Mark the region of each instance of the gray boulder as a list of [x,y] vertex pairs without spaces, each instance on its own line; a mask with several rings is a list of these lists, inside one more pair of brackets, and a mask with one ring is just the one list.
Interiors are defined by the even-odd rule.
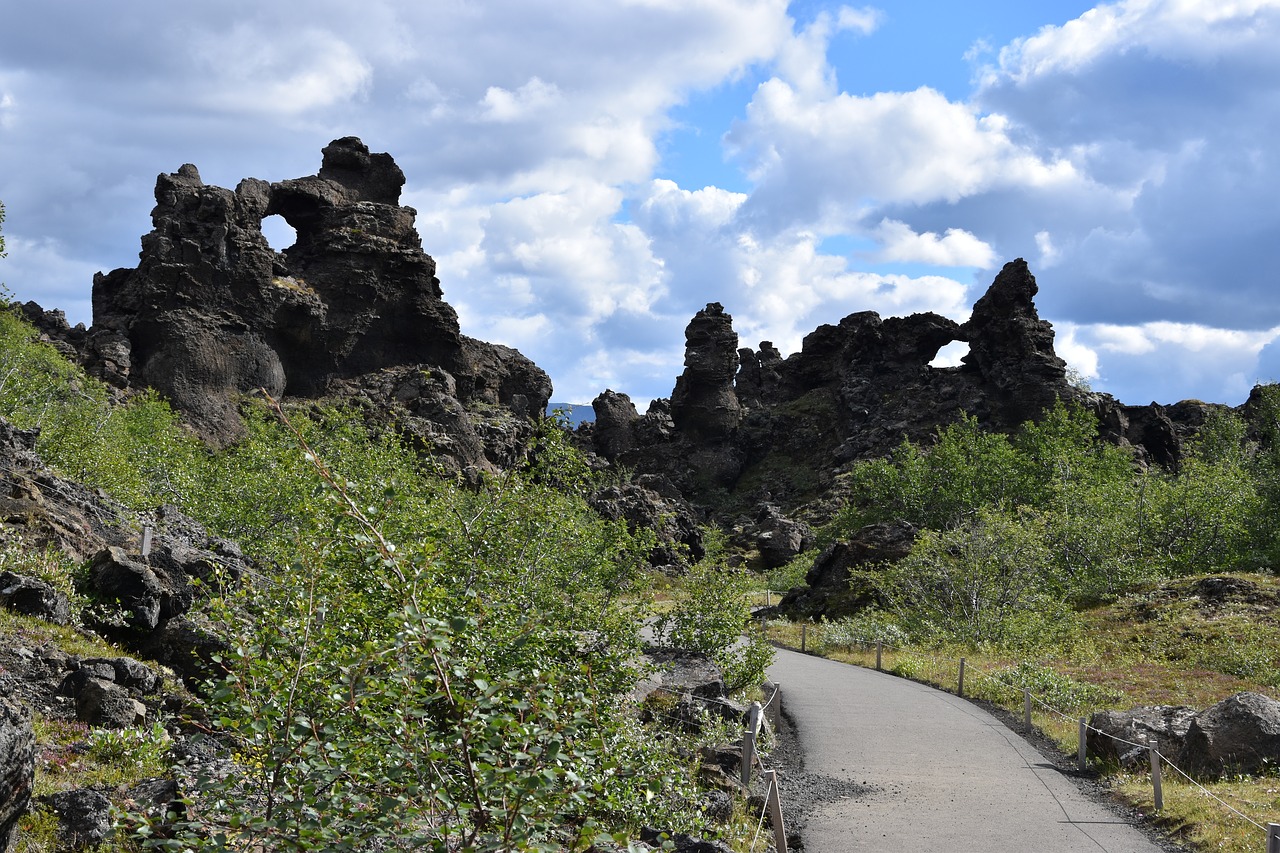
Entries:
[[1187,706],[1153,706],[1136,708],[1126,711],[1104,711],[1095,713],[1090,717],[1087,747],[1090,755],[1117,761],[1127,767],[1138,767],[1148,760],[1147,747],[1154,747],[1166,758],[1173,759],[1181,753],[1189,727],[1196,715],[1195,709]]
[[1280,702],[1258,693],[1241,692],[1218,703],[1196,716],[1189,726],[1183,747],[1177,761],[1178,765],[1188,772],[1203,778],[1215,778],[1234,773],[1258,773],[1280,766]]
[[59,849],[78,850],[99,845],[110,835],[112,828],[111,803],[106,794],[90,789],[77,789],[51,795],[44,800],[59,817]]
[[75,696],[76,718],[90,725],[111,728],[123,728],[135,725],[145,720],[146,707],[131,697],[127,689],[115,683],[96,678],[88,678]]

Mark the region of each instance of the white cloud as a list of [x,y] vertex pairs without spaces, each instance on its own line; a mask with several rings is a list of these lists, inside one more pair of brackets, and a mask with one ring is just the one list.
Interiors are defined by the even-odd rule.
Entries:
[[1045,26],[1034,36],[1018,39],[1000,51],[998,69],[987,69],[987,80],[1005,75],[1022,84],[1035,77],[1074,73],[1117,54],[1140,52],[1166,59],[1213,63],[1232,53],[1273,54],[1280,22],[1280,4],[1272,0],[1125,0],[1117,3],[1102,4],[1061,26]]
[[867,7],[855,8],[847,6],[841,6],[837,13],[837,25],[840,30],[852,31],[864,35],[870,35],[883,23],[885,15],[881,10],[873,7]]
[[732,151],[743,160],[758,186],[748,204],[755,218],[777,226],[850,218],[850,209],[862,205],[953,203],[964,197],[1005,188],[1063,188],[1081,182],[1071,162],[1055,157],[1043,158],[1012,140],[1002,117],[980,115],[967,105],[952,102],[930,88],[860,97],[844,93],[816,100],[776,78],[761,85],[749,106],[746,120],[734,126],[726,138]]
[[548,84],[533,76],[529,81],[513,92],[498,86],[489,87],[483,100],[484,118],[491,121],[506,122],[531,118],[562,99],[559,88],[553,84]]
[[1036,246],[1040,253],[1040,267],[1048,268],[1056,264],[1061,257],[1059,249],[1054,245],[1052,237],[1049,231],[1043,230],[1036,233],[1034,237]]
[[371,84],[373,71],[355,47],[332,33],[315,27],[303,28],[284,41],[243,21],[226,31],[212,31],[197,37],[191,51],[204,74],[197,78],[197,97],[210,107],[219,111],[262,113],[284,116],[301,114],[319,108],[330,107],[363,95]]
[[883,245],[873,256],[879,261],[918,263],[949,267],[976,267],[984,269],[991,268],[997,259],[991,246],[963,229],[949,228],[941,238],[934,232],[916,233],[906,223],[885,218],[875,230],[875,236]]
[[[1269,346],[1280,338],[1280,327],[1257,331],[1223,329],[1197,324],[1156,322],[1131,326],[1104,324],[1067,326],[1066,340],[1059,342],[1059,352],[1087,376],[1096,377],[1095,389],[1109,392],[1116,388],[1140,388],[1147,392],[1142,399],[1121,397],[1125,402],[1134,403],[1150,400],[1169,403],[1188,397],[1235,404],[1243,401],[1252,386],[1266,371],[1259,358]],[[1088,370],[1091,352],[1096,360],[1093,370]]]
[[1073,324],[1068,323],[1055,326],[1055,352],[1085,379],[1092,380],[1099,377],[1099,357],[1096,349],[1080,340],[1077,334],[1077,327]]

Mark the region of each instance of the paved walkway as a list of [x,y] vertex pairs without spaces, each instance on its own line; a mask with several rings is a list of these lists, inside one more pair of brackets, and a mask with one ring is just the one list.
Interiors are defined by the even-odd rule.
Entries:
[[[1113,811],[1085,795],[1075,783],[1022,738],[984,710],[966,700],[895,676],[780,649],[768,677],[781,683],[784,708],[795,724],[807,772],[869,785],[872,793],[818,806],[804,825],[805,853],[960,851],[979,853],[1159,853],[1162,849]],[[785,801],[785,779],[780,784]]]

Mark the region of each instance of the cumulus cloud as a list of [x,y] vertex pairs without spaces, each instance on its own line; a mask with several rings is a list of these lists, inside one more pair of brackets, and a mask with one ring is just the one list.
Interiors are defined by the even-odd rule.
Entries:
[[195,97],[210,108],[222,112],[245,112],[278,116],[296,116],[321,108],[331,107],[365,94],[372,80],[372,69],[355,47],[333,33],[316,27],[305,27],[284,41],[245,22],[239,22],[228,31],[199,34],[190,48],[200,71]]
[[748,108],[746,120],[734,126],[726,138],[732,152],[744,162],[757,187],[748,205],[752,219],[774,229],[790,223],[849,222],[872,206],[894,204],[954,203],[961,198],[1007,187],[1060,187],[1080,180],[1071,162],[1052,155],[1042,157],[1015,142],[1009,135],[1007,122],[1001,116],[983,115],[928,88],[902,93],[879,93],[865,98],[844,93],[814,100],[776,77],[760,86]]
[[946,267],[976,267],[985,269],[993,266],[997,259],[992,247],[969,232],[959,228],[949,228],[942,237],[933,232],[916,233],[906,223],[885,218],[875,230],[875,235],[882,247],[875,253],[875,258],[880,261],[916,262]]
[[1095,390],[1110,391],[1119,388],[1141,388],[1148,392],[1143,398],[1121,398],[1130,403],[1154,401],[1167,403],[1192,398],[1235,404],[1243,402],[1253,385],[1264,377],[1265,366],[1259,358],[1280,335],[1280,327],[1254,331],[1215,328],[1199,324],[1156,322],[1132,326],[1105,324],[1070,326],[1064,357],[1085,375],[1096,379]]
[[1153,320],[1260,329],[1280,323],[1280,314],[1264,251],[1268,234],[1280,233],[1280,211],[1263,201],[1280,191],[1280,163],[1270,143],[1280,112],[1274,93],[1280,58],[1274,48],[1280,33],[1280,3],[1189,0],[1127,0],[1100,6],[1065,24],[1047,27],[1002,49],[997,63],[984,69],[974,105],[1007,116],[1018,137],[1039,150],[1061,152],[1081,174],[1129,202],[1104,220],[1080,218],[1048,224],[1049,211],[1033,207],[1023,214],[1043,218],[1039,229],[1052,235],[1054,273],[1073,280],[1073,290],[1048,308],[1083,321],[1133,324]]

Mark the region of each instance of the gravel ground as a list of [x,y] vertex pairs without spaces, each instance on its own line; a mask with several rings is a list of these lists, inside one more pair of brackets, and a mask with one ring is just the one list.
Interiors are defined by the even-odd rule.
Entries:
[[764,759],[765,766],[777,770],[778,782],[789,849],[802,849],[805,819],[819,805],[844,799],[865,800],[872,797],[891,796],[892,792],[866,784],[805,771],[803,755],[796,737],[794,724],[783,701],[780,716],[775,719],[774,730],[775,741],[774,748]]

